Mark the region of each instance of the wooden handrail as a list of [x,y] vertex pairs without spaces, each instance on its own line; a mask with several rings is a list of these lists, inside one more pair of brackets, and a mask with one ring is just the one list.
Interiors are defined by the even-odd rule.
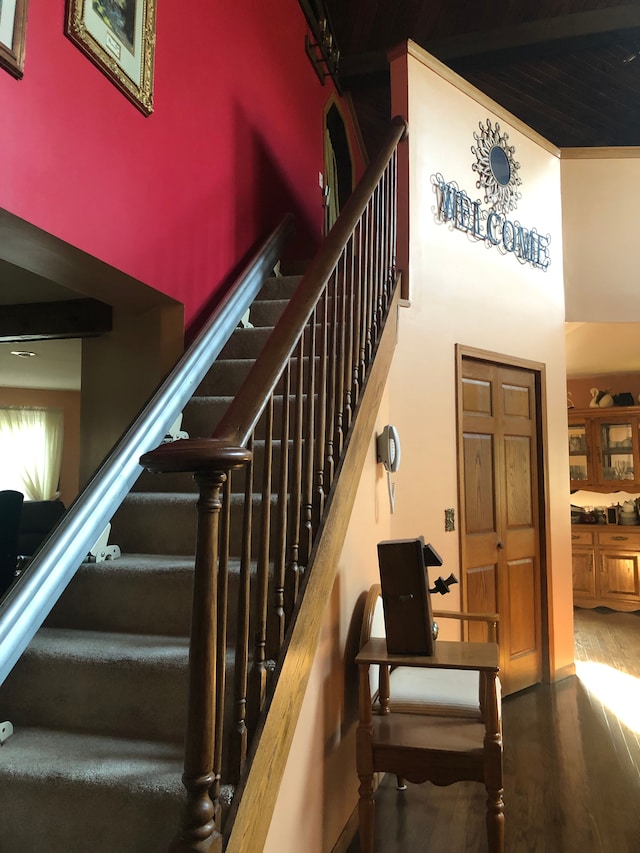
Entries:
[[385,143],[370,164],[354,192],[347,202],[319,253],[309,267],[300,286],[285,309],[275,330],[273,350],[266,348],[256,361],[255,369],[248,376],[217,428],[215,437],[225,437],[234,443],[243,444],[256,423],[265,400],[272,391],[278,378],[282,363],[290,356],[322,292],[379,181],[381,175],[398,143],[407,134],[407,124],[403,118],[397,116],[393,120]]
[[[222,781],[242,789],[255,750],[246,727],[261,731],[317,553],[316,538],[324,522],[374,362],[389,311],[397,302],[397,273],[395,265],[397,182],[397,146],[408,130],[402,118],[392,121],[384,146],[371,163],[280,318],[266,344],[210,439],[187,439],[165,444],[141,457],[141,465],[153,472],[193,472],[200,488],[190,662],[184,783],[187,793],[182,826],[171,850],[178,853],[219,848]],[[234,488],[233,469],[247,465],[236,504],[245,506],[241,518],[242,542],[231,555],[229,530],[233,522],[220,525],[224,490],[229,500]],[[241,566],[240,594],[233,613],[227,607],[228,571],[233,557]],[[233,747],[225,751],[223,742],[224,696],[233,687]],[[225,687],[228,626],[232,620],[235,654],[235,678]],[[263,444],[264,467],[260,471],[251,450],[256,441]],[[256,619],[259,627],[250,641],[249,624]],[[276,409],[280,414],[277,429],[273,421]]]

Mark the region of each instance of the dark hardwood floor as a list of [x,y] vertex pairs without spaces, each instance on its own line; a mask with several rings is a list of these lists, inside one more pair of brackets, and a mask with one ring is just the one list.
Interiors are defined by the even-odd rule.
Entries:
[[[640,853],[640,613],[618,613],[601,608],[594,611],[577,609],[575,633],[577,675],[552,686],[539,685],[503,700],[506,853]],[[376,794],[376,853],[486,853],[484,786],[462,782],[442,789],[429,784],[408,786],[407,792],[397,792],[394,777],[386,776]],[[347,853],[359,853],[357,835]]]

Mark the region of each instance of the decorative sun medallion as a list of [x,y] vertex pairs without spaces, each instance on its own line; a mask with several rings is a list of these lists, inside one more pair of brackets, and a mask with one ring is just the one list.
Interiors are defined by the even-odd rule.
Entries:
[[480,132],[473,132],[477,145],[470,148],[477,160],[472,165],[472,170],[478,173],[477,188],[484,189],[486,203],[495,210],[505,213],[516,208],[521,195],[518,189],[523,183],[517,173],[521,165],[514,158],[515,147],[508,144],[508,133],[501,133],[498,122],[493,128],[491,122],[488,118],[485,125],[479,123]]

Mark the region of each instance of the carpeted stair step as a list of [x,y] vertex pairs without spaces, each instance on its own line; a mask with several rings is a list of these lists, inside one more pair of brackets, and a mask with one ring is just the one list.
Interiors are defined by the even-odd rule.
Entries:
[[289,300],[293,295],[302,279],[302,275],[279,275],[269,277],[264,283],[257,296],[258,300],[276,299],[279,300],[285,299]]
[[[178,825],[185,792],[181,783],[183,759],[182,741],[186,708],[188,642],[194,562],[197,490],[191,474],[152,475],[145,471],[113,519],[109,543],[121,546],[120,559],[83,565],[0,691],[2,718],[12,719],[16,731],[0,751],[0,784],[4,817],[0,834],[0,853],[30,853],[45,847],[51,853],[165,853]],[[267,279],[251,309],[248,327],[236,329],[197,391],[196,399],[185,407],[182,428],[194,437],[210,435],[243,381],[300,281],[300,275]],[[234,619],[228,621],[224,726],[229,731],[237,711],[230,700],[235,681]],[[240,553],[244,471],[233,474],[231,553]],[[239,583],[240,562],[232,557],[229,566],[229,613],[235,612]],[[254,552],[257,548],[261,512],[260,483],[254,486],[253,510]],[[283,407],[276,402],[274,488],[279,470],[278,435]],[[250,646],[257,631],[256,607],[251,600]],[[257,466],[264,455],[264,442],[256,439],[254,451]],[[277,519],[271,515],[271,537],[276,537]]]
[[220,353],[220,359],[256,358],[261,351],[273,330],[273,326],[263,326],[265,327],[245,328],[237,328],[222,349]]
[[281,299],[269,299],[263,300],[259,298],[253,302],[250,311],[250,321],[254,327],[265,326],[274,326],[289,302],[289,298]]
[[[136,555],[126,554],[115,560],[84,564],[70,583],[47,619],[46,627],[82,630],[184,637],[189,636],[193,581],[194,557],[170,557],[166,555]],[[240,564],[238,560],[229,560],[229,598],[234,601],[238,595]]]
[[123,634],[44,628],[38,633],[0,689],[0,707],[15,726],[37,726],[126,738],[141,738],[182,743],[184,734],[187,679],[188,638]]
[[[191,399],[184,410],[182,428],[192,438],[210,437],[213,433],[221,418],[233,398],[229,397],[207,396],[198,396]],[[282,433],[284,397],[279,395],[274,398],[272,428],[274,437],[278,437]],[[296,400],[295,396],[289,395],[289,429],[291,434],[294,427],[296,414],[295,407]],[[257,424],[254,433],[256,438],[264,438],[266,416],[262,415]],[[307,408],[307,395],[303,394],[302,399],[303,416]]]
[[[253,359],[218,359],[199,385],[195,392],[194,397],[212,397],[221,396],[232,397],[236,394],[254,363]],[[297,374],[297,364],[298,360],[295,356],[290,359],[291,369],[291,382]],[[320,359],[317,354],[315,358],[316,370],[316,381],[318,381],[320,363]],[[283,382],[278,382],[274,389],[276,394],[282,393]],[[308,367],[308,359],[306,355],[303,359],[303,368],[306,374]]]
[[252,359],[218,359],[199,385],[194,396],[235,396],[254,362]]
[[[171,554],[182,555],[195,554],[196,518],[196,506],[193,493],[143,492],[131,492],[113,517],[110,542],[118,544],[124,554]],[[241,513],[233,510],[235,506],[240,507],[244,504],[244,495],[233,493],[231,499],[230,555],[239,555],[241,546],[242,520]],[[253,529],[257,535],[261,514],[261,495],[255,494],[253,500]],[[275,536],[275,519],[272,517],[271,536]]]
[[[12,721],[15,729],[36,728],[93,736],[97,735],[121,739],[145,739],[182,746],[186,716],[188,639],[182,638],[156,637],[42,628],[0,690],[0,704],[4,715]],[[233,702],[235,663],[235,649],[229,644],[226,650],[226,674],[224,724],[227,731],[231,730],[236,710]],[[253,659],[253,649],[249,648],[249,658]]]
[[[221,359],[254,358],[258,356],[272,332],[274,327],[268,326],[248,328],[237,328],[221,351],[220,356]],[[305,348],[308,353],[309,340],[307,335],[305,342]]]
[[194,565],[194,556],[179,556],[132,554],[124,554],[117,559],[96,563],[84,563],[69,584],[47,619],[46,627],[71,628],[90,631],[105,631],[136,634],[153,634],[184,637],[189,635]]
[[13,735],[0,750],[0,785],[3,817],[0,833],[0,850],[4,853],[33,853],[45,849],[52,853],[166,853],[169,841],[175,835],[185,791],[181,783],[183,752],[181,746],[144,740],[133,740],[17,726]]
[[195,552],[196,520],[196,507],[193,493],[159,492],[155,493],[131,492],[126,498],[111,520],[111,532],[109,541],[118,545],[124,555],[142,554],[187,555],[193,559]]

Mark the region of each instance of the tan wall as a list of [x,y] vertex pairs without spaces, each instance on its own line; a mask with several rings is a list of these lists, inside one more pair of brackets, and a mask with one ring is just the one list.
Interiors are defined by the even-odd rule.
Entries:
[[358,781],[355,771],[355,731],[357,720],[357,673],[353,662],[357,651],[364,598],[370,585],[378,581],[376,543],[390,537],[390,517],[386,478],[380,465],[376,464],[375,436],[388,421],[387,390],[382,402],[359,487],[331,598],[328,604],[315,661],[265,848],[265,853],[299,853],[329,853],[333,848],[356,805]]
[[80,392],[76,391],[21,389],[0,387],[0,405],[11,406],[29,406],[61,408],[64,412],[63,454],[60,481],[61,498],[67,508],[77,495],[79,486],[80,437]]
[[[559,671],[573,664],[573,625],[568,498],[568,466],[559,160],[549,147],[510,126],[508,117],[492,112],[490,102],[478,102],[434,71],[417,56],[392,64],[393,112],[403,112],[403,102],[408,105],[411,205],[399,214],[400,223],[408,215],[412,249],[409,261],[411,307],[401,309],[399,341],[376,431],[390,421],[398,427],[402,441],[402,466],[396,477],[395,513],[390,515],[385,475],[375,461],[375,441],[372,435],[370,460],[365,467],[316,658],[265,850],[269,853],[327,853],[333,849],[358,802],[354,736],[356,719],[355,671],[353,665],[363,594],[378,575],[375,545],[381,539],[424,535],[444,558],[446,571],[459,572],[458,533],[444,533],[444,509],[454,507],[458,519],[455,399],[455,347],[457,343],[546,364],[547,487],[551,573],[552,666]],[[434,221],[430,175],[439,171],[474,195],[475,175],[470,169],[472,133],[489,116],[508,129],[522,167],[523,195],[517,218],[552,234],[552,265],[547,273],[521,266],[513,257],[505,257]],[[445,602],[452,610],[459,601],[458,589]]]
[[82,347],[82,396],[80,480],[83,487],[127,429],[182,353],[182,305],[156,307],[138,312],[114,308],[112,332],[98,337],[84,339]]
[[[559,159],[554,149],[476,91],[461,83],[458,89],[450,72],[416,47],[392,63],[392,98],[395,111],[396,93],[408,89],[410,225],[409,286],[411,309],[401,313],[400,342],[390,377],[390,410],[402,436],[406,475],[398,481],[398,494],[392,528],[394,538],[425,533],[443,556],[448,570],[459,572],[459,542],[457,534],[443,533],[444,508],[454,507],[458,519],[455,348],[457,344],[545,365],[546,408],[543,412],[543,430],[546,435],[546,490],[550,587],[551,672],[562,672],[573,663],[573,625],[566,431],[567,408],[564,333],[563,259]],[[447,181],[456,181],[474,200],[482,194],[475,186],[473,132],[488,119],[508,133],[520,168],[522,198],[510,217],[551,236],[551,265],[546,272],[518,263],[515,257],[488,248],[436,219],[431,177],[440,172]]]
[[637,207],[637,189],[640,184],[640,148],[586,152],[579,150],[563,152],[561,167],[565,262],[566,318],[569,322],[628,322],[640,319],[640,290],[637,285],[640,269],[640,256],[638,252]]

